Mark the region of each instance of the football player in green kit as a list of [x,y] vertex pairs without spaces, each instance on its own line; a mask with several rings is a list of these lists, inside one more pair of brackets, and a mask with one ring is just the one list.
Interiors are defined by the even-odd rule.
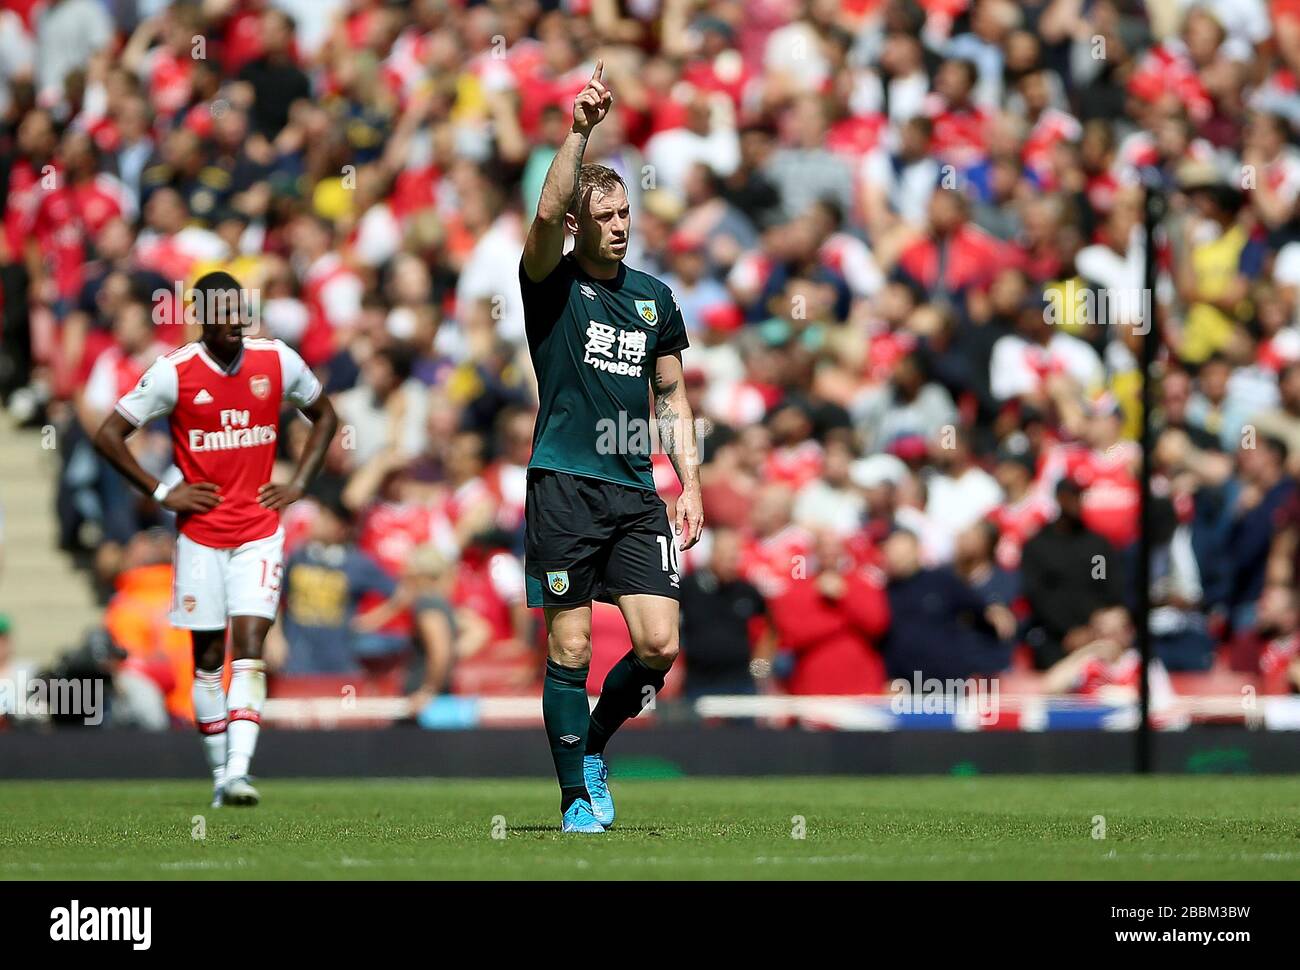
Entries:
[[[683,319],[672,293],[661,281],[624,265],[630,230],[629,200],[623,180],[609,167],[581,163],[590,133],[613,103],[598,60],[592,77],[575,99],[572,127],[548,171],[519,269],[529,349],[538,381],[540,408],[535,431],[526,498],[526,577],[528,606],[544,608],[549,643],[543,694],[544,719],[561,790],[562,827],[564,832],[601,833],[615,821],[604,751],[611,734],[653,700],[678,652],[679,553],[699,540],[703,519],[693,418],[684,387],[681,353],[688,345]],[[627,622],[633,649],[609,671],[594,710],[589,710],[586,687],[591,653],[592,599],[616,603]],[[651,458],[651,398],[659,443],[673,464],[683,487],[673,523],[653,484]],[[575,236],[573,252],[564,255],[566,233]]]

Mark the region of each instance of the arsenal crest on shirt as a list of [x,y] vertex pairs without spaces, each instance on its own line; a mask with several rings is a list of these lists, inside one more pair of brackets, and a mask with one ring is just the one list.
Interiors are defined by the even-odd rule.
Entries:
[[271,383],[269,377],[263,374],[259,374],[251,377],[249,383],[250,389],[254,396],[261,400],[265,400],[269,395],[271,388]]

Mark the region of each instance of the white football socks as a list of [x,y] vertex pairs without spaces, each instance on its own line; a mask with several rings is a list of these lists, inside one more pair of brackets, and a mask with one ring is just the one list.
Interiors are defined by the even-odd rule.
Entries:
[[260,715],[266,694],[266,663],[259,659],[236,659],[231,662],[232,676],[227,705],[229,710],[226,749],[225,780],[247,776],[256,745],[260,726]]
[[192,689],[192,696],[197,726],[203,741],[204,750],[216,786],[222,786],[227,756],[227,701],[223,685],[223,672],[220,668],[214,671],[196,669]]

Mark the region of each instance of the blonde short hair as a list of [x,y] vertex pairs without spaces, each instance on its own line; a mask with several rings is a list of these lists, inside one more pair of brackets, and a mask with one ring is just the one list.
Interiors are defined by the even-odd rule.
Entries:
[[622,177],[613,168],[595,163],[589,163],[581,166],[578,174],[577,187],[568,212],[578,218],[594,190],[603,194],[607,193],[617,186],[622,187],[626,192],[626,185]]

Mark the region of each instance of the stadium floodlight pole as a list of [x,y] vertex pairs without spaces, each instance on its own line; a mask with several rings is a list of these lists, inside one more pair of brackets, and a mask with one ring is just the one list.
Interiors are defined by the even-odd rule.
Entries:
[[1142,376],[1140,387],[1140,435],[1141,457],[1140,529],[1138,544],[1136,624],[1137,639],[1141,658],[1139,684],[1139,720],[1136,735],[1135,771],[1144,774],[1152,771],[1153,740],[1150,724],[1150,686],[1149,669],[1152,657],[1150,625],[1151,602],[1150,589],[1152,514],[1151,464],[1152,442],[1152,376],[1159,340],[1156,291],[1157,275],[1156,230],[1165,214],[1165,199],[1158,173],[1148,169],[1143,180],[1145,189],[1143,298],[1139,303],[1143,317]]

